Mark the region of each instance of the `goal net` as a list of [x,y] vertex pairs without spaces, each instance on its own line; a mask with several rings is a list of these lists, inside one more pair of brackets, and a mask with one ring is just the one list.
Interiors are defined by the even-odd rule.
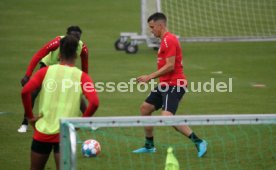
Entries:
[[114,45],[116,50],[125,50],[127,53],[134,54],[138,51],[138,45],[142,43],[146,42],[148,47],[159,48],[159,40],[154,37],[148,28],[147,18],[152,14],[156,12],[162,12],[166,14],[168,20],[167,24],[170,32],[176,34],[181,42],[238,42],[243,41],[247,42],[254,41],[276,41],[276,0],[141,0],[141,33],[125,32],[120,32],[120,38],[116,40]]
[[[168,26],[171,32],[180,36],[181,40],[185,41],[267,41],[276,40],[276,0],[159,0],[161,3],[159,8],[168,16]],[[149,3],[147,8],[152,8]]]
[[[276,139],[276,114],[259,114],[257,115],[218,115],[176,116],[166,117],[162,116],[140,117],[104,117],[82,118],[69,118],[61,120],[61,169],[93,169],[97,170],[114,169],[126,169],[137,170],[135,169],[156,170],[165,169],[166,152],[168,147],[173,147],[175,156],[178,160],[180,169],[276,169],[275,159],[276,147],[275,143]],[[192,127],[193,131],[208,142],[208,150],[206,155],[202,158],[198,158],[196,149],[193,143],[172,128],[173,125],[188,125]],[[131,152],[144,145],[144,126],[154,126],[154,138],[157,151],[153,153],[139,154]],[[101,144],[101,152],[97,157],[87,158],[81,155],[81,147],[83,142],[88,139],[96,139]]]

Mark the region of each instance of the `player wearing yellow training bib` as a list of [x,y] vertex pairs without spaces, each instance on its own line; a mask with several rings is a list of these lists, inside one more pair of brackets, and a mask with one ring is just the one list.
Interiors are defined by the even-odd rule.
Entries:
[[[48,67],[45,67],[36,72],[32,78],[26,83],[21,92],[23,104],[27,119],[34,129],[33,139],[31,149],[31,169],[44,169],[45,165],[52,150],[54,151],[54,156],[56,164],[56,169],[59,169],[59,138],[60,128],[59,122],[60,118],[71,117],[85,117],[92,116],[97,109],[99,104],[97,94],[94,88],[92,79],[85,73],[73,66],[77,55],[78,41],[74,36],[66,36],[60,40],[60,64],[52,65]],[[31,93],[41,86],[41,90],[39,98],[38,114],[34,115],[32,111]],[[84,95],[88,102],[88,106],[82,114],[79,109],[82,95]]]

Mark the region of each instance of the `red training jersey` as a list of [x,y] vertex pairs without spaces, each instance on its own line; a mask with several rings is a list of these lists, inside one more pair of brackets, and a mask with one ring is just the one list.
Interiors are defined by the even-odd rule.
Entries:
[[182,51],[180,43],[175,35],[169,32],[166,32],[161,41],[157,59],[158,70],[163,67],[166,63],[167,58],[175,56],[175,61],[174,70],[166,74],[159,77],[160,84],[165,83],[166,83],[170,86],[185,86],[187,85],[186,81],[186,77],[183,72],[182,55]]
[[[35,53],[30,62],[27,69],[26,74],[29,78],[31,76],[36,66],[40,61],[43,58],[52,51],[56,51],[60,44],[60,40],[61,38],[62,37],[58,36],[46,44],[36,53]],[[88,49],[86,45],[84,44],[83,44],[81,53],[80,55],[81,59],[81,63],[82,71],[85,71],[83,72],[88,73]]]

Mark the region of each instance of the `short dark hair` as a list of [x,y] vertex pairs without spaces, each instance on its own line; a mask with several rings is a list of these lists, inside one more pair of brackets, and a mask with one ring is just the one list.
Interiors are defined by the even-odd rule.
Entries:
[[71,26],[67,28],[67,34],[70,34],[70,32],[75,31],[80,33],[81,35],[82,33],[82,31],[79,26]]
[[153,21],[162,20],[166,23],[167,19],[165,15],[165,14],[158,12],[157,12],[153,14],[148,18],[147,22],[148,21],[149,22],[153,20]]
[[75,36],[68,35],[64,37],[60,40],[60,50],[61,58],[67,59],[74,58],[76,55],[77,50],[78,46],[78,42],[77,38],[73,37]]

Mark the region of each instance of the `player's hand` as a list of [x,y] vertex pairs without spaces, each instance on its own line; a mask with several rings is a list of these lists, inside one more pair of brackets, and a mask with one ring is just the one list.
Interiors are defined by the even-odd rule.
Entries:
[[21,83],[22,87],[28,82],[30,78],[26,75],[21,79]]
[[146,83],[150,81],[151,77],[148,75],[141,75],[143,76],[139,76],[136,80],[140,83]]
[[32,119],[28,119],[29,124],[34,128],[35,128],[35,124],[42,116],[43,115],[39,116],[34,116]]

